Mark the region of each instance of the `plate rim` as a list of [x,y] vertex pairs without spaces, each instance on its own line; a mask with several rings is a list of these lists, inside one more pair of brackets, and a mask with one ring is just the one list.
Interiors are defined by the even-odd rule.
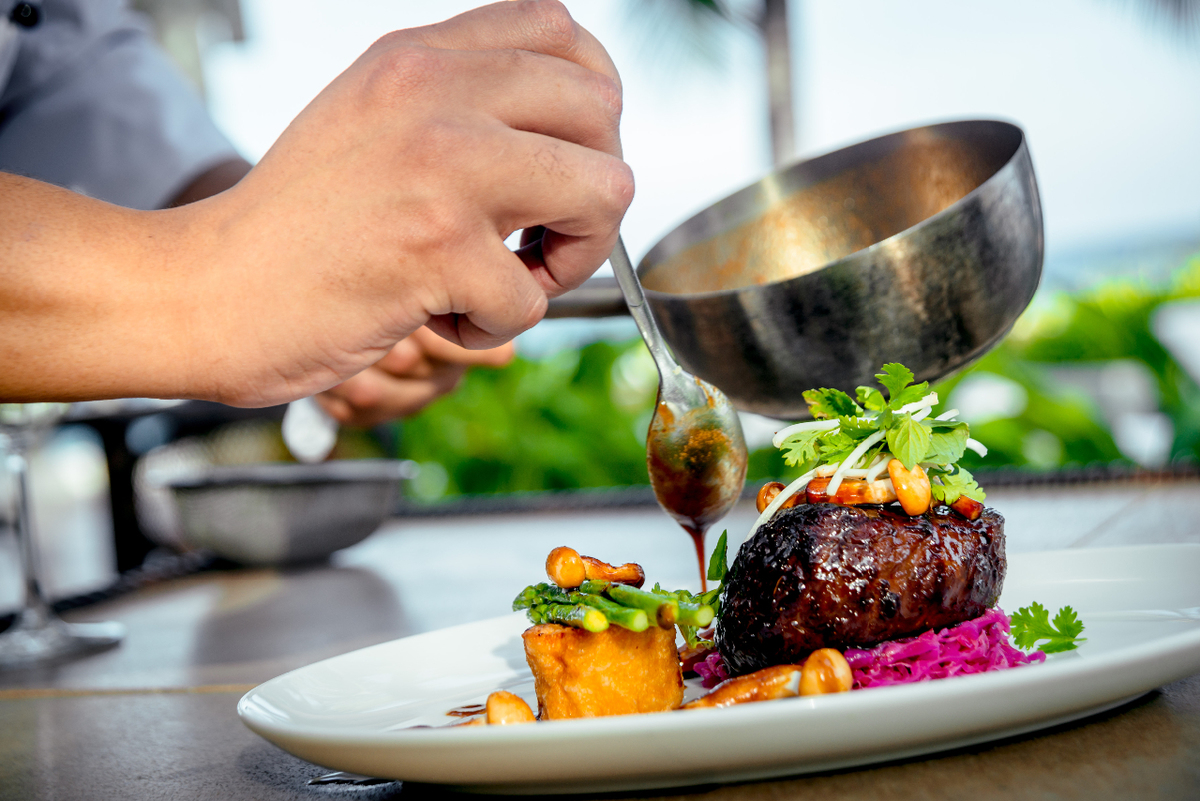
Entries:
[[[301,671],[376,649],[386,650],[419,638],[446,637],[470,628],[527,627],[523,613],[512,613],[375,644],[289,671],[249,690],[238,702],[238,716],[249,729],[289,751],[286,742],[345,747],[400,748],[423,751],[454,747],[483,749],[498,743],[514,746],[531,746],[565,738],[607,739],[624,737],[635,719],[638,735],[674,734],[678,729],[708,726],[720,716],[722,728],[733,731],[753,726],[780,726],[809,716],[796,714],[801,708],[828,715],[895,711],[932,701],[942,705],[961,703],[972,698],[985,700],[1045,684],[1055,686],[1088,678],[1125,676],[1131,669],[1143,668],[1138,682],[1118,681],[1120,692],[1107,691],[1103,703],[1079,701],[1069,711],[1055,706],[1054,713],[1023,724],[981,733],[975,743],[1006,737],[1015,728],[1028,732],[1111,708],[1194,672],[1200,667],[1200,627],[1084,658],[1058,657],[1029,670],[1012,669],[827,696],[812,696],[720,709],[689,710],[686,715],[660,714],[554,721],[554,726],[480,727],[411,729],[332,729],[318,725],[279,723],[259,713],[254,699]],[[1195,559],[1200,552],[1198,543],[1176,543],[1032,552],[1011,555],[1023,560],[1051,555],[1150,552],[1160,554],[1189,551]],[[763,767],[756,775],[785,775],[806,771],[802,757],[789,766]],[[898,750],[872,748],[853,764],[867,764],[891,758]],[[955,743],[917,748],[912,754],[941,751],[970,738],[948,735]],[[694,784],[698,782],[652,782],[632,780],[625,788]],[[499,780],[490,787],[530,788],[529,782]],[[736,771],[721,771],[731,777]]]

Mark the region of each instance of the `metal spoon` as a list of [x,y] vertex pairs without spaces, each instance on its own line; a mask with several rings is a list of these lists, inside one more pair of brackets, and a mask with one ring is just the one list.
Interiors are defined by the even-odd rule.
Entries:
[[286,410],[282,423],[282,436],[285,444],[292,456],[302,463],[315,463],[323,461],[333,449],[337,440],[339,425],[319,404],[312,396],[291,402]]
[[620,236],[609,259],[631,314],[655,362],[660,378],[658,397],[647,437],[647,460],[650,479],[659,504],[693,537],[700,565],[701,585],[706,588],[703,536],[711,525],[725,515],[739,498],[745,479],[748,455],[738,414],[721,390],[683,370],[669,352],[649,307]]

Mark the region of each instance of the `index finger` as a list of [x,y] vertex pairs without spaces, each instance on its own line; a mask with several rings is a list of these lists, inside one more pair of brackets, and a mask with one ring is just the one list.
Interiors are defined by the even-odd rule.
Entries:
[[402,32],[415,38],[416,42],[434,48],[471,50],[527,50],[565,59],[605,75],[621,86],[620,76],[606,50],[593,35],[577,23],[559,0],[506,0],[469,11],[443,22]]

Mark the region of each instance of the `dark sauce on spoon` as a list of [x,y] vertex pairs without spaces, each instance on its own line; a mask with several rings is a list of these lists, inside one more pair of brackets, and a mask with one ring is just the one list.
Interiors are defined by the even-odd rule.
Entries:
[[704,539],[707,531],[715,521],[724,515],[740,493],[745,469],[745,450],[739,451],[721,428],[701,425],[702,420],[678,420],[667,404],[660,400],[647,437],[654,443],[647,450],[648,473],[659,503],[681,526],[692,539],[696,554],[702,592],[707,590]]

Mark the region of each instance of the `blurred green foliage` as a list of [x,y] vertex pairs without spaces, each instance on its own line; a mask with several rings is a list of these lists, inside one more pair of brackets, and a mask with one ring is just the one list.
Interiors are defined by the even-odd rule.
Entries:
[[1153,287],[1137,280],[1126,279],[1107,282],[1076,297],[1060,294],[1035,307],[1020,322],[1003,347],[1013,361],[1029,365],[1075,365],[1127,360],[1142,364],[1155,381],[1159,410],[1169,418],[1175,431],[1169,458],[1173,460],[1200,460],[1200,388],[1152,332],[1154,314],[1164,303],[1200,299],[1200,254],[1177,271],[1166,287]]
[[655,396],[657,376],[641,342],[615,344],[600,341],[578,350],[565,350],[539,361],[519,357],[504,370],[471,370],[457,390],[401,424],[397,453],[423,464],[422,478],[416,483],[417,495],[433,498],[443,494],[510,492],[642,484],[648,483],[645,462],[644,438]]
[[[637,340],[618,344],[600,342],[538,360],[519,358],[504,370],[472,370],[457,391],[396,427],[396,455],[425,465],[416,493],[428,499],[449,495],[646,484],[644,437],[655,398],[657,375],[644,346]],[[1151,329],[1154,312],[1165,301],[1200,298],[1200,256],[1178,272],[1168,287],[1153,287],[1134,280],[1111,281],[1081,294],[1043,293],[1019,321],[1008,338],[970,369],[936,386],[945,410],[962,397],[955,392],[967,381],[986,379],[1019,389],[1021,407],[972,426],[972,435],[990,447],[985,461],[969,453],[963,463],[972,468],[1033,467],[1042,469],[1124,459],[1095,400],[1063,384],[1055,370],[1067,366],[1092,367],[1116,360],[1138,361],[1153,375],[1161,410],[1174,425],[1171,459],[1200,458],[1200,389],[1156,339]],[[769,446],[751,453],[749,479],[787,477],[792,472]]]
[[1022,358],[1017,346],[1006,340],[969,369],[935,387],[943,401],[939,404],[938,413],[955,405],[955,388],[969,377],[989,373],[1015,383],[1026,392],[1024,409],[1014,415],[971,424],[971,436],[988,446],[987,458],[968,451],[960,462],[969,469],[1011,467],[1048,468],[1122,460],[1122,456],[1094,403],[1087,397],[1057,386],[1044,367]]

